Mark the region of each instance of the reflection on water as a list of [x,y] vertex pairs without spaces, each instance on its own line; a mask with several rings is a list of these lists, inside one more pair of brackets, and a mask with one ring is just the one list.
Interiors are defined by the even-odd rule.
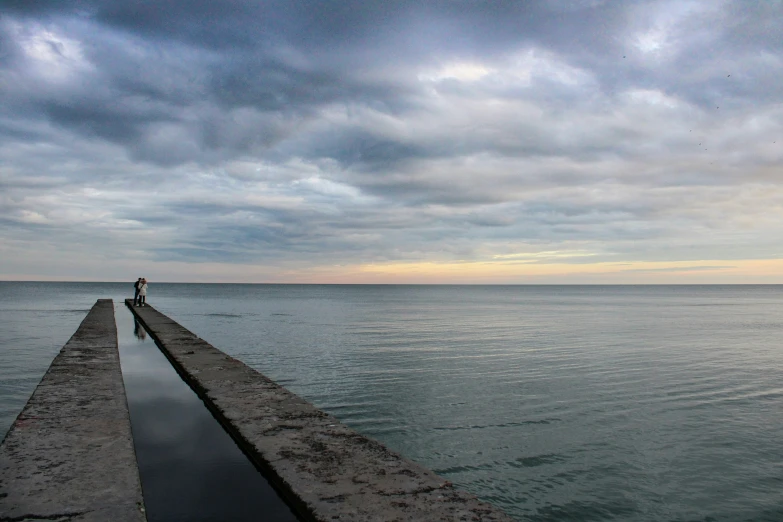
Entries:
[[134,326],[134,334],[136,338],[142,341],[146,339],[147,335],[146,331],[134,316],[133,318]]
[[293,521],[297,519],[208,411],[202,402],[178,375],[141,326],[123,306],[117,306],[116,313],[122,369],[128,398],[134,439],[148,520],[152,522],[199,521]]

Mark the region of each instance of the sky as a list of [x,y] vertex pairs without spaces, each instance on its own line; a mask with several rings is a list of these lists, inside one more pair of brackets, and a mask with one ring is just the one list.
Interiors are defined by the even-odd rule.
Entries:
[[402,0],[170,0],[163,2],[133,0],[1,0],[0,35],[0,280],[159,281],[279,283],[554,284],[783,283],[783,1]]

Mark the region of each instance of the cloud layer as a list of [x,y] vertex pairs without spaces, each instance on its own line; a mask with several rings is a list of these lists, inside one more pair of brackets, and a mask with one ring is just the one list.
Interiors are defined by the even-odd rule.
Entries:
[[682,1],[407,2],[92,1],[64,2],[12,1],[0,16],[0,163],[0,277],[121,279],[141,265],[147,275],[173,280],[482,282],[593,281],[573,274],[618,274],[600,281],[644,281],[655,275],[686,283],[698,274],[739,283],[734,261],[765,260],[782,283],[780,238],[783,234],[783,3]]

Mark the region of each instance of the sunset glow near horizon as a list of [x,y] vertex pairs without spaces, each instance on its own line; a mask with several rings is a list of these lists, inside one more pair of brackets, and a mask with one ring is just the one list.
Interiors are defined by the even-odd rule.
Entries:
[[12,1],[0,12],[0,183],[0,280],[122,281],[143,275],[151,281],[186,282],[558,284],[783,283],[783,1],[496,1],[370,2],[348,1],[117,2],[82,0],[72,3]]

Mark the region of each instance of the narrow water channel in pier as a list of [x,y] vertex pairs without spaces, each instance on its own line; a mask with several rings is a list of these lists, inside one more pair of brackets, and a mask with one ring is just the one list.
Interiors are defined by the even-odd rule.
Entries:
[[143,328],[124,305],[118,304],[115,309],[121,365],[129,406],[134,441],[148,522],[266,521],[271,522],[292,522],[298,519],[210,413],[200,399],[180,377]]

